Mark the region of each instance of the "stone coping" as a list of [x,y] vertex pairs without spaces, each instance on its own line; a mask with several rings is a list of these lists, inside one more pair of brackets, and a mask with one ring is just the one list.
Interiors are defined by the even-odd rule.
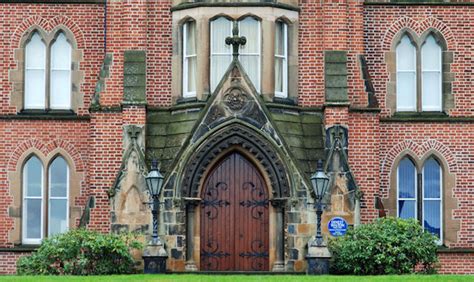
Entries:
[[470,2],[455,2],[455,0],[446,2],[446,0],[366,0],[365,2],[364,0],[364,5],[397,6],[417,6],[415,5],[421,6],[419,5],[426,6],[474,6],[474,3]]
[[211,2],[195,2],[193,3],[182,3],[171,7],[171,12],[176,11],[194,8],[201,7],[270,7],[291,10],[299,12],[301,8],[291,5],[282,3],[264,2],[217,2],[219,3]]
[[105,4],[105,0],[0,0],[0,3],[7,3],[11,4],[20,3],[44,4]]

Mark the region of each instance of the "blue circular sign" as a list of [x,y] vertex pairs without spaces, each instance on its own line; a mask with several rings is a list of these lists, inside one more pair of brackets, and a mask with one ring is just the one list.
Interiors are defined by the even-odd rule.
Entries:
[[346,234],[348,227],[347,221],[340,217],[333,217],[328,223],[328,229],[331,235],[335,237],[342,236]]

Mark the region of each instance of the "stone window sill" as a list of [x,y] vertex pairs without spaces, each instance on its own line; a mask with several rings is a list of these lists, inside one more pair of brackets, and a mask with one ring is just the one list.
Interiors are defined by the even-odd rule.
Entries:
[[17,113],[19,114],[14,114],[0,115],[0,119],[10,119],[12,120],[16,119],[47,120],[89,120],[91,116],[85,115],[80,116],[71,110],[23,110]]
[[277,96],[273,97],[273,101],[271,102],[275,103],[287,105],[291,105],[293,106],[297,105],[297,101],[294,100],[296,99],[288,98],[275,97]]
[[15,245],[14,247],[10,248],[0,248],[0,253],[3,252],[32,252],[37,250],[40,246],[41,245]]

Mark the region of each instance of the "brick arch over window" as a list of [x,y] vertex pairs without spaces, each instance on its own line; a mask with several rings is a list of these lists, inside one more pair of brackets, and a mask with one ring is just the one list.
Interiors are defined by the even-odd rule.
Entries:
[[40,152],[45,157],[50,155],[53,151],[61,150],[67,153],[70,157],[73,163],[76,170],[81,172],[85,170],[85,166],[82,155],[77,150],[74,145],[64,140],[58,139],[52,141],[46,144],[36,139],[31,139],[25,141],[16,147],[10,157],[7,164],[7,171],[13,171],[15,170],[20,159],[26,152],[33,149]]
[[13,33],[11,37],[11,46],[20,46],[24,34],[30,32],[31,28],[35,26],[47,32],[52,32],[57,26],[63,26],[73,34],[76,42],[77,42],[77,49],[85,49],[85,42],[83,33],[79,26],[71,19],[63,15],[55,17],[49,20],[36,15],[25,19],[18,26]]
[[47,144],[35,139],[31,139],[24,142],[17,147],[12,154],[8,162],[7,172],[8,174],[9,200],[8,215],[13,221],[13,228],[8,230],[9,241],[15,244],[21,244],[22,204],[22,180],[23,166],[32,156],[36,156],[41,162],[44,169],[43,176],[45,177],[49,172],[49,168],[53,160],[60,156],[65,160],[69,168],[69,228],[74,228],[78,226],[79,220],[82,212],[81,203],[85,200],[82,194],[85,178],[83,158],[71,144],[65,141],[59,140],[52,141]]
[[427,18],[422,21],[417,21],[411,18],[407,17],[403,17],[391,24],[391,26],[387,30],[384,35],[381,46],[383,51],[384,50],[387,52],[391,50],[394,41],[399,34],[405,30],[409,30],[413,31],[416,35],[420,36],[427,30],[431,29],[439,31],[443,37],[446,41],[447,49],[456,49],[457,44],[454,36],[452,32],[448,26],[443,22],[438,19],[431,17]]
[[419,144],[412,140],[405,140],[393,146],[385,155],[382,161],[381,169],[381,173],[382,177],[392,168],[395,160],[398,156],[407,151],[412,152],[412,156],[419,159],[423,158],[429,151],[435,151],[442,155],[445,160],[447,164],[447,167],[451,173],[455,171],[457,162],[454,155],[448,147],[442,143],[436,140],[428,140],[421,144]]

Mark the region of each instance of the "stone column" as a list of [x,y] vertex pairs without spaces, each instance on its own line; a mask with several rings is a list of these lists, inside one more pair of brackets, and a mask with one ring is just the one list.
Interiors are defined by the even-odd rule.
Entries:
[[186,254],[185,271],[198,271],[196,264],[194,260],[194,243],[195,215],[195,211],[201,200],[200,198],[184,198],[185,203],[186,207]]
[[276,272],[280,272],[285,271],[284,248],[284,210],[286,199],[280,198],[276,198],[271,200],[271,205],[275,208],[276,214],[276,220],[275,227],[277,231],[276,234],[276,254],[275,261],[273,266],[272,271]]

